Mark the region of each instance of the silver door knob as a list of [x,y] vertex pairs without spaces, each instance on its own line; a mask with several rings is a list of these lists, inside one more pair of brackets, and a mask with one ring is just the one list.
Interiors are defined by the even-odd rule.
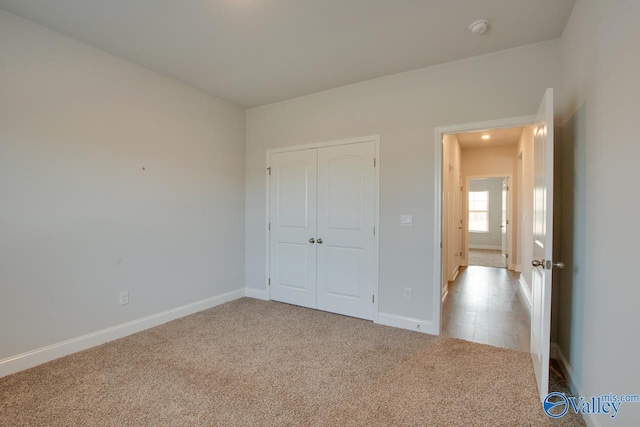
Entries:
[[323,242],[322,238],[319,238],[317,241],[318,244],[322,244]]
[[314,238],[310,238],[309,240],[309,244],[310,243],[312,244],[316,242]]
[[537,267],[538,267],[542,266],[544,269],[544,260],[532,260],[531,262],[532,266]]
[[555,262],[554,264],[553,262],[553,267],[559,269],[563,269],[565,266],[566,265],[562,262]]

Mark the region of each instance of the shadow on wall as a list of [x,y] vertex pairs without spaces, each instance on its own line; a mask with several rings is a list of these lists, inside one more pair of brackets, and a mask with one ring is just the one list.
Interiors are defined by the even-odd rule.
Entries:
[[560,230],[560,258],[565,264],[565,268],[559,272],[557,278],[559,298],[558,316],[559,326],[559,347],[577,379],[582,378],[582,360],[580,352],[583,339],[585,266],[586,206],[586,107],[583,103],[562,128],[560,150],[561,166],[557,169],[561,184],[561,216],[559,220]]

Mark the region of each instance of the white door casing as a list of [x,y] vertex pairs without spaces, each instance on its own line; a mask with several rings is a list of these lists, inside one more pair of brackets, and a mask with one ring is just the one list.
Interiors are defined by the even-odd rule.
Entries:
[[362,143],[322,148],[318,149],[318,180],[317,301],[317,309],[372,320],[373,316],[374,250],[375,176],[374,169],[375,147],[374,141]]
[[533,249],[532,300],[531,335],[531,355],[541,402],[548,393],[550,344],[551,303],[553,256],[553,177],[554,152],[553,89],[547,89],[544,96],[537,116],[534,143],[534,199],[532,216],[533,220]]
[[316,308],[316,244],[309,241],[316,238],[317,149],[272,154],[270,160],[271,169],[270,190],[270,299],[311,308]]

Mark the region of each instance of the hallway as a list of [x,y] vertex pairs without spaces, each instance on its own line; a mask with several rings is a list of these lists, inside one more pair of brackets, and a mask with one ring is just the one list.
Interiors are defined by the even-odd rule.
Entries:
[[530,316],[526,303],[521,295],[518,273],[502,268],[470,266],[461,270],[454,282],[449,284],[449,293],[444,302],[442,316],[444,335],[469,341],[529,352]]

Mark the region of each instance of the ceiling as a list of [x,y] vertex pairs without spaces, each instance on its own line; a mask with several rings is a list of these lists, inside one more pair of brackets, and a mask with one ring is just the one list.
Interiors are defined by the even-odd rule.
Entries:
[[[560,37],[576,0],[187,0],[0,0],[0,7],[54,30],[245,107],[256,106],[378,77]],[[468,29],[470,23],[479,19],[489,19],[491,28],[484,35],[475,36]]]
[[[463,133],[455,134],[462,148],[477,148],[493,146],[512,145],[517,144],[524,128],[525,127],[513,127],[509,128],[494,129],[480,132]],[[486,140],[482,139],[482,135],[489,135],[490,139]]]

